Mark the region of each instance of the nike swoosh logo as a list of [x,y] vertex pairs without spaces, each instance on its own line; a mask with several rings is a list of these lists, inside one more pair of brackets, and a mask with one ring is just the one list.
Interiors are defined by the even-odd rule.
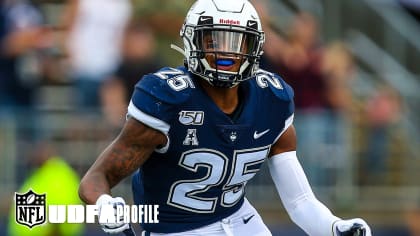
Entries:
[[270,129],[268,129],[264,131],[259,133],[256,131],[254,133],[253,137],[254,139],[258,139],[270,131]]
[[201,16],[200,21],[207,21],[212,19],[212,17],[202,17]]
[[252,215],[247,218],[243,218],[243,223],[246,224],[255,216],[254,214]]

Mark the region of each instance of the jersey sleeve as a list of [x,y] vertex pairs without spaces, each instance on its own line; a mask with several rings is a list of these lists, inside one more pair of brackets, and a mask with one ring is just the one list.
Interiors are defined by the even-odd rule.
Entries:
[[280,90],[271,86],[271,88],[276,97],[282,101],[288,104],[286,111],[286,115],[289,117],[294,114],[295,108],[293,97],[294,97],[294,92],[291,86],[284,81],[280,76],[276,75],[273,75],[280,81],[282,88],[281,90]]
[[171,78],[169,73],[167,78],[162,78],[154,74],[148,74],[141,79],[136,85],[128,108],[128,116],[132,117],[150,127],[160,131],[166,135],[168,134],[172,120],[177,117],[177,110],[178,106],[187,100],[189,96],[189,90],[185,89],[180,91],[174,89],[168,85],[168,78]]
[[278,92],[278,90],[272,89],[273,92],[276,96],[278,98],[284,103],[284,125],[282,130],[276,139],[276,141],[280,138],[283,133],[293,124],[295,108],[294,99],[293,101],[294,93],[294,92],[291,86],[284,81],[280,76],[276,75],[275,75],[279,80],[283,88],[283,92]]
[[294,92],[291,86],[284,81],[279,75],[269,72],[263,70],[259,70],[257,77],[257,82],[260,87],[269,87],[270,91],[269,95],[269,100],[272,101],[271,107],[275,107],[271,114],[276,114],[276,120],[282,122],[277,125],[281,125],[281,131],[276,139],[277,140],[293,123],[295,108],[293,97],[294,97]]
[[294,92],[291,86],[284,81],[279,75],[260,69],[257,73],[257,83],[261,88],[265,88],[270,87],[271,92],[270,100],[274,101],[275,105],[281,106],[281,112],[288,117],[293,115],[295,108],[293,99],[294,95]]

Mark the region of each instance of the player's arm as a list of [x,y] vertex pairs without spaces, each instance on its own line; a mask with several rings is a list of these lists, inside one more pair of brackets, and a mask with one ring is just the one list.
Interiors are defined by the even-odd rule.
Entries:
[[272,147],[268,164],[270,172],[283,204],[293,222],[303,229],[307,234],[315,236],[324,236],[331,235],[335,236],[356,235],[371,236],[370,228],[363,219],[342,220],[331,213],[331,211],[315,197],[296,155],[296,133],[293,125],[290,125]]
[[79,188],[79,196],[86,204],[94,204],[102,194],[110,194],[110,189],[141,166],[149,157],[154,150],[159,146],[163,146],[167,140],[165,135],[161,132],[151,128],[130,117],[126,122],[121,132],[118,136],[100,155],[95,162],[90,168],[82,179]]

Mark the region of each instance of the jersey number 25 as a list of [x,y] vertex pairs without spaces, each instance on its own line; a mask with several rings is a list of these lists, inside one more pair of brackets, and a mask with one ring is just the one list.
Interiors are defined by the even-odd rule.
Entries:
[[[196,149],[185,152],[180,159],[179,165],[188,170],[196,173],[200,167],[207,169],[206,175],[203,178],[191,180],[180,180],[174,183],[171,187],[167,203],[172,206],[186,210],[199,213],[210,213],[214,212],[218,200],[221,197],[220,204],[225,207],[229,207],[235,205],[243,196],[245,184],[259,171],[261,165],[269,153],[269,145],[261,148],[234,151],[233,162],[229,169],[229,159],[224,154],[215,150],[207,149]],[[204,193],[214,186],[221,184],[225,178],[228,173],[228,179],[222,188],[223,192],[220,196],[208,197],[195,196],[200,193]]]

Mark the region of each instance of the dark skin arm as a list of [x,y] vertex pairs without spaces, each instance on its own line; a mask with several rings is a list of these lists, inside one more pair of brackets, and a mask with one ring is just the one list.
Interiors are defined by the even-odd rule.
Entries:
[[297,142],[296,139],[296,133],[295,129],[293,125],[291,125],[281,136],[277,141],[271,148],[269,157],[271,157],[277,154],[284,153],[282,152],[295,151],[296,149]]
[[90,168],[82,179],[79,188],[79,197],[87,204],[95,204],[98,197],[103,194],[110,194],[112,188],[123,179],[128,176],[141,166],[150,156],[157,146],[163,146],[167,141],[166,136],[161,132],[151,128],[132,118],[129,118],[122,129],[119,135],[100,155],[95,162]]

